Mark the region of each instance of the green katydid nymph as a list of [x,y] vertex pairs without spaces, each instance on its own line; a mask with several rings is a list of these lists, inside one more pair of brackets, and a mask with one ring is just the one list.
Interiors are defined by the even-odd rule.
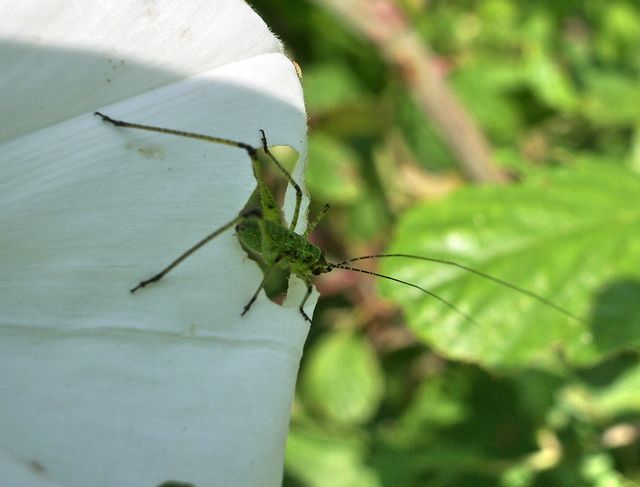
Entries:
[[[361,256],[338,262],[327,262],[324,250],[309,242],[308,238],[329,208],[327,204],[302,234],[295,233],[302,201],[302,189],[270,151],[265,133],[261,130],[262,147],[255,147],[249,144],[219,137],[117,120],[99,112],[94,113],[104,121],[118,127],[148,131],[183,137],[235,147],[244,150],[250,158],[257,185],[259,208],[244,210],[230,221],[203,238],[151,278],[142,281],[130,290],[132,293],[162,279],[188,257],[225,231],[235,228],[239,242],[250,257],[261,265],[264,276],[258,287],[240,314],[247,313],[263,288],[268,277],[277,268],[286,269],[302,280],[308,288],[298,309],[306,321],[312,322],[304,310],[304,306],[313,289],[312,277],[338,269],[360,272],[410,286],[436,299],[470,322],[476,322],[452,303],[419,285],[375,272],[354,267],[353,263],[361,260],[385,258],[403,258],[427,261],[455,267],[484,278],[538,301],[575,320],[582,321],[570,312],[545,297],[475,269],[452,261],[422,256],[398,253]],[[288,227],[284,222],[282,212],[264,178],[258,155],[260,149],[275,166],[295,190],[296,198],[292,219]]]

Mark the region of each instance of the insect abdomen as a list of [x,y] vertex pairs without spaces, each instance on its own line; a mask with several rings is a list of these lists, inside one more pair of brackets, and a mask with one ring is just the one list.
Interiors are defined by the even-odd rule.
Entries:
[[[313,263],[318,262],[323,252],[317,247],[311,244],[303,237],[293,232],[282,226],[278,225],[266,220],[262,220],[261,222],[271,242],[268,246],[275,257],[285,258],[292,263]],[[255,218],[248,218],[238,224],[236,228],[238,237],[243,245],[250,251],[263,256],[262,235],[259,220]]]

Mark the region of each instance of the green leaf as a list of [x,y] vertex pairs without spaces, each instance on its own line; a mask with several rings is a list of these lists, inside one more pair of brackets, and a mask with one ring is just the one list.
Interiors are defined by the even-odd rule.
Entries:
[[578,99],[574,89],[568,76],[551,56],[551,55],[540,48],[536,46],[529,54],[527,61],[527,77],[532,89],[540,99],[550,106],[561,111],[570,111],[577,105]]
[[593,393],[592,402],[592,407],[599,411],[601,416],[605,415],[609,417],[625,413],[636,413],[640,412],[640,380],[640,366],[635,366],[624,373],[611,384]]
[[383,391],[383,381],[380,368],[374,351],[362,337],[349,331],[341,331],[329,335],[314,346],[303,376],[303,387],[305,402],[325,416],[342,423],[357,423],[367,421],[377,410]]
[[303,82],[304,88],[309,104],[308,108],[309,112],[320,112],[327,111],[339,108],[342,104],[356,103],[361,96],[362,90],[352,71],[346,66],[336,63],[331,64],[320,64],[304,72]]
[[374,471],[366,464],[367,446],[362,438],[352,432],[345,432],[340,435],[330,433],[313,425],[304,426],[294,425],[287,438],[285,467],[288,474],[304,482],[304,486],[315,487],[380,487],[380,483],[377,479]]
[[310,163],[307,168],[305,179],[307,186],[317,200],[337,204],[351,204],[357,199],[361,191],[361,182],[355,169],[358,165],[358,155],[347,146],[331,136],[317,133],[311,136],[309,144],[309,157]]
[[401,258],[385,258],[380,272],[419,285],[447,300],[472,318],[467,319],[417,289],[387,281],[380,282],[383,294],[398,302],[405,312],[409,324],[419,338],[448,356],[496,367],[535,365],[542,367],[556,366],[563,360],[573,364],[591,363],[624,346],[638,346],[640,339],[640,177],[623,169],[608,165],[584,164],[575,170],[563,168],[537,174],[519,186],[469,188],[442,202],[425,204],[409,211],[401,220],[389,253],[405,253],[451,260],[467,265],[549,298],[584,320],[571,319],[531,298],[454,267]]
[[636,77],[622,75],[618,72],[593,71],[585,75],[584,80],[586,87],[586,93],[581,104],[581,111],[588,120],[597,127],[618,126],[629,126],[635,124],[640,118],[640,105],[638,101],[640,97],[640,86]]
[[463,422],[470,416],[469,408],[463,401],[464,397],[468,392],[468,388],[459,377],[448,375],[447,376],[427,379],[417,388],[409,405],[395,425],[395,442],[406,446],[414,444],[418,445],[430,436],[435,434],[437,428],[450,427]]
[[494,57],[489,60],[483,60],[454,73],[451,80],[465,106],[471,113],[478,124],[494,139],[502,142],[515,140],[522,128],[522,120],[510,92],[518,81],[517,69],[503,66],[496,67]]

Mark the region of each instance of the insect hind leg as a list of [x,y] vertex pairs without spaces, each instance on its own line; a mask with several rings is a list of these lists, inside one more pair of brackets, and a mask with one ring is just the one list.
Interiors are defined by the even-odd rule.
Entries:
[[295,190],[296,196],[296,201],[294,209],[294,213],[292,217],[289,229],[293,231],[296,227],[302,202],[302,190],[298,184],[289,173],[269,150],[265,132],[261,129],[260,131],[262,144],[264,152],[285,177]]
[[133,129],[182,137],[235,147],[245,150],[251,156],[255,157],[256,149],[250,145],[243,142],[236,141],[229,139],[181,130],[177,130],[160,127],[141,124],[114,119],[100,112],[94,112],[94,115],[98,116],[104,121],[118,127]]

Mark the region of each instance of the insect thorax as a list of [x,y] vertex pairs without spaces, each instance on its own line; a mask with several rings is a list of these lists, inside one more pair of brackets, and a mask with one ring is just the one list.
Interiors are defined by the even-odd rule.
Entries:
[[[283,259],[290,265],[296,274],[310,274],[317,265],[325,266],[324,254],[322,250],[310,243],[302,236],[280,225],[267,220],[256,218],[246,218],[236,226],[237,235],[241,243],[246,250],[261,257],[266,264],[274,264],[276,260]],[[270,241],[263,245],[262,231]]]

